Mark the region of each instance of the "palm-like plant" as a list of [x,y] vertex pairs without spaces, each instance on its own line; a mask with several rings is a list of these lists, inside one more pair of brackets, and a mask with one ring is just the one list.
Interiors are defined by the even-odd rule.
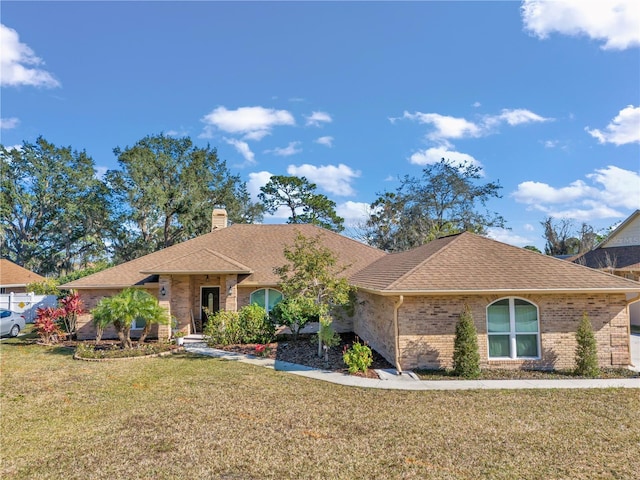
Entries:
[[102,327],[102,331],[111,322],[114,326],[123,348],[132,348],[130,332],[133,321],[139,318],[145,320],[145,325],[140,338],[140,342],[144,342],[153,324],[169,323],[169,318],[166,311],[159,305],[155,297],[143,290],[132,288],[127,288],[113,297],[102,300],[92,312],[94,316],[94,324],[98,328]]

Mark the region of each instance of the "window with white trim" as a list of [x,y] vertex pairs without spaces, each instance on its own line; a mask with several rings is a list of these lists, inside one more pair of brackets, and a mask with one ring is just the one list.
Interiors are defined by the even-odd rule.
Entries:
[[256,290],[250,294],[250,304],[256,304],[264,308],[269,313],[273,307],[283,299],[282,293],[277,290],[269,288]]
[[487,321],[488,353],[489,359],[531,359],[540,357],[540,342],[538,309],[536,305],[519,298],[510,297],[498,300],[487,307]]
[[134,319],[131,325],[131,330],[141,330],[145,327],[146,323],[146,321],[142,318],[137,318],[135,319]]

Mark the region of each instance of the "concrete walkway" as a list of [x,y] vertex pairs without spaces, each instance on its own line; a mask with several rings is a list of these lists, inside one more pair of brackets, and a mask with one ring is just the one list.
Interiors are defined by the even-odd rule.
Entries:
[[571,379],[537,380],[448,380],[420,381],[413,373],[404,373],[398,376],[395,370],[376,370],[381,379],[372,379],[349,375],[276,360],[229,352],[208,347],[204,342],[185,342],[185,349],[189,352],[213,357],[231,361],[236,361],[287,372],[300,376],[348,386],[397,390],[459,390],[482,389],[575,389],[598,388],[640,388],[640,378],[608,379]]

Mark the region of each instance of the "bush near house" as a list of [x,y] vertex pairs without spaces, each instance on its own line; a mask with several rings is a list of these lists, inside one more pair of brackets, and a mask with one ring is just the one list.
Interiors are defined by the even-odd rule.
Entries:
[[275,334],[275,325],[270,321],[265,309],[262,307],[255,304],[242,307],[239,312],[227,311],[219,311],[213,314],[207,313],[208,320],[204,329],[204,333],[207,343],[211,346],[221,345],[244,344],[258,343],[260,344],[269,343],[273,338]]
[[576,333],[576,339],[577,343],[576,352],[576,365],[575,374],[580,376],[593,377],[598,377],[600,372],[597,355],[597,345],[591,322],[586,312],[583,315],[581,322]]
[[466,378],[478,378],[480,374],[480,358],[477,339],[477,332],[473,320],[472,314],[469,306],[465,305],[458,322],[456,328],[454,344],[453,365],[453,374],[459,376]]

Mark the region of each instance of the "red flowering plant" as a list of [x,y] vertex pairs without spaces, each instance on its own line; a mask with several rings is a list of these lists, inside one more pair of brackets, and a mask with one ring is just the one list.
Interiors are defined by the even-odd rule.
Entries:
[[257,344],[255,347],[255,351],[257,356],[264,357],[268,355],[270,351],[270,348],[265,344]]
[[71,293],[66,297],[60,300],[61,307],[64,313],[61,318],[67,333],[72,337],[77,333],[77,316],[83,313],[83,306],[78,291],[71,291]]
[[67,314],[63,308],[59,308],[47,307],[45,308],[38,308],[36,314],[36,319],[34,323],[34,327],[43,343],[48,344],[54,343],[58,341],[59,337],[62,332],[59,325],[59,319]]

